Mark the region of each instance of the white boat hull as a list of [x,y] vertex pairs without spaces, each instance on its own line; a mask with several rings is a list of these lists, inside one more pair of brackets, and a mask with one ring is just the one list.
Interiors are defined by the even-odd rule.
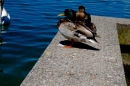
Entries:
[[7,12],[5,8],[2,9],[1,21],[1,25],[6,26],[6,27],[10,25],[10,16],[8,12]]

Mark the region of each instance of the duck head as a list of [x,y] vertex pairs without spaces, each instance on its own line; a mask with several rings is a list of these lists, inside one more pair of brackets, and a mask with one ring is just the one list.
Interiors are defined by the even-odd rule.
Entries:
[[63,13],[62,13],[57,16],[66,16],[66,17],[68,20],[73,22],[74,20],[75,22],[76,16],[76,12],[74,10],[70,9],[65,9]]

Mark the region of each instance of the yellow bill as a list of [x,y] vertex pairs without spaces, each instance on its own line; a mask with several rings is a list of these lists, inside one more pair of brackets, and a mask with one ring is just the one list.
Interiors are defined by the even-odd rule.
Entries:
[[65,14],[63,13],[59,14],[57,15],[59,16],[65,16]]

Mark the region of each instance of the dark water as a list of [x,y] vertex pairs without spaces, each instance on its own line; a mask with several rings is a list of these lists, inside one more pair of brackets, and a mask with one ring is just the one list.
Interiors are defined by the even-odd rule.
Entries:
[[57,14],[61,13],[65,8],[71,8],[75,10],[77,10],[77,9],[79,5],[83,5],[86,7],[86,11],[90,13],[91,15],[106,16],[122,18],[126,18],[130,19],[130,1],[128,0],[5,0],[5,2],[4,6],[10,15],[11,17],[11,24],[9,28],[5,30],[4,29],[0,35],[2,39],[3,44],[0,47],[0,86],[19,86],[23,80],[37,61],[48,45],[51,41],[52,39],[55,35],[57,31],[56,24],[57,22],[60,18],[57,17]]

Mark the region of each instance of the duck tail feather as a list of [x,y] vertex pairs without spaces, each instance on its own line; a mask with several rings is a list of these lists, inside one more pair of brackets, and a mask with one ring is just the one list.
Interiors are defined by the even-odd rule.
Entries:
[[95,39],[89,39],[89,42],[96,44],[100,43],[94,38]]

